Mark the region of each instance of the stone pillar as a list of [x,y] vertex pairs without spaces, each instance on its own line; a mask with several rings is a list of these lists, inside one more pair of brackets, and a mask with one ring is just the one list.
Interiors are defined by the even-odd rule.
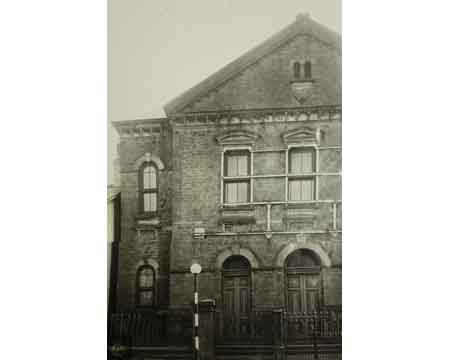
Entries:
[[199,326],[198,330],[199,334],[200,354],[200,360],[215,360],[215,331],[216,333],[215,324],[215,301],[211,299],[204,300],[199,300]]
[[285,332],[284,317],[284,313],[283,309],[278,309],[273,311],[273,336],[274,334],[273,342],[273,346],[274,360],[286,360],[286,352],[285,337],[284,330]]

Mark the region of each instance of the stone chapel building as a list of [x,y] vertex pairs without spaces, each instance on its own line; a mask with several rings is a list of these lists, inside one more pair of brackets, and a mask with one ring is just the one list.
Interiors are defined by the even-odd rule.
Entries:
[[164,107],[166,118],[114,122],[114,126],[121,138],[118,149],[120,161],[121,236],[118,262],[117,309],[173,309],[190,308],[192,301],[192,275],[189,269],[194,261],[203,266],[199,278],[200,299],[214,299],[219,320],[228,324],[225,331],[230,339],[239,339],[248,331],[252,312],[281,309],[288,314],[306,314],[323,309],[340,307],[341,297],[341,36],[305,15],[299,15],[292,24],[171,101]]

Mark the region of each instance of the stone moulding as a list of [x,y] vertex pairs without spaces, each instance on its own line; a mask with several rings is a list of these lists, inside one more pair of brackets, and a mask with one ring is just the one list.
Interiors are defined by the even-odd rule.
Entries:
[[240,247],[236,249],[231,249],[229,248],[224,250],[217,255],[216,266],[217,270],[221,270],[224,262],[228,257],[235,255],[240,255],[244,257],[248,260],[251,265],[251,269],[256,269],[260,267],[260,262],[254,253],[250,250],[245,248]]
[[193,113],[178,113],[167,118],[130,120],[126,121],[112,122],[114,126],[121,138],[144,137],[160,137],[162,132],[162,126],[164,121],[170,126],[235,126],[267,123],[300,122],[311,123],[329,121],[341,121],[341,105],[320,105],[318,106],[309,106],[286,108],[278,108],[225,110]]
[[239,130],[235,131],[230,131],[223,133],[216,137],[217,142],[222,145],[237,145],[244,144],[252,145],[257,141],[258,135],[254,133],[248,131]]
[[305,240],[300,240],[302,241],[292,242],[283,247],[279,252],[276,258],[274,266],[280,266],[278,267],[284,266],[284,263],[288,255],[294,251],[300,249],[307,249],[313,251],[320,258],[322,266],[327,267],[331,267],[331,260],[329,256],[325,250],[324,250],[320,244],[311,241]]

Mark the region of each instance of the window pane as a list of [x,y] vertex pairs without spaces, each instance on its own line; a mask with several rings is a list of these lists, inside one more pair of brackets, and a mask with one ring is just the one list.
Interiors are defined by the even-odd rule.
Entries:
[[150,196],[150,211],[152,211],[152,212],[157,210],[157,194],[155,193],[151,193]]
[[143,188],[146,189],[156,189],[157,184],[156,181],[156,168],[153,166],[148,166],[144,168],[143,175]]
[[153,212],[157,211],[157,193],[145,193],[143,194],[144,206],[144,212]]
[[227,176],[236,176],[237,174],[237,158],[234,156],[228,156],[227,159],[227,165],[228,167],[226,173]]
[[150,210],[150,193],[145,193],[143,194],[144,206],[144,210],[145,212],[149,212]]
[[248,202],[248,183],[246,182],[241,182],[237,184],[238,189],[237,190],[237,202],[241,203],[244,202]]
[[313,172],[313,156],[312,152],[302,152],[301,171],[303,173],[309,173]]
[[140,304],[143,305],[153,305],[153,291],[141,291],[140,294]]
[[300,181],[296,180],[290,180],[289,183],[289,200],[300,200]]
[[300,77],[300,64],[299,62],[295,62],[294,65],[294,77],[295,79],[299,79]]
[[291,151],[290,156],[290,165],[291,167],[290,172],[293,173],[300,173],[301,165],[301,153],[299,152]]
[[304,65],[304,77],[307,79],[311,78],[312,74],[312,69],[311,62],[307,61]]
[[289,180],[289,200],[298,201],[305,201],[314,199],[314,179],[300,179],[298,180]]
[[248,164],[249,154],[226,154],[226,164],[227,168],[225,170],[225,176],[248,176]]
[[314,160],[313,151],[294,151],[296,150],[290,152],[290,173],[310,173],[314,171]]
[[238,176],[247,176],[248,174],[248,157],[244,155],[240,155],[242,156],[238,156]]
[[301,185],[301,199],[299,200],[312,200],[313,198],[314,185],[314,181],[311,179],[304,179],[300,181]]
[[228,203],[236,203],[237,201],[237,183],[226,183],[225,186],[225,202]]
[[249,182],[245,181],[245,182],[242,181],[238,182],[229,182],[225,183],[225,203],[245,203],[249,202]]
[[154,273],[152,269],[150,268],[145,268],[140,271],[139,278],[140,287],[151,287],[153,286],[154,278]]

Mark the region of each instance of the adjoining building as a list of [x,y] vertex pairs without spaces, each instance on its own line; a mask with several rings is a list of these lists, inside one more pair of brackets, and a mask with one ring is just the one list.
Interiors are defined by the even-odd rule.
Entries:
[[252,343],[265,315],[274,311],[281,312],[288,339],[304,334],[310,337],[309,317],[316,317],[314,335],[326,337],[324,323],[340,345],[340,327],[341,273],[341,37],[305,15],[299,15],[292,24],[165,105],[166,118],[116,122],[115,127],[120,136],[121,239],[118,271],[117,308],[122,312],[154,309],[167,312],[189,309],[192,303],[192,275],[188,269],[194,261],[202,265],[199,277],[200,298],[215,300],[216,344]]
[[113,186],[108,186],[107,212],[108,220],[107,245],[107,290],[108,312],[109,313],[115,312],[116,308],[117,277],[118,267],[118,250],[120,239],[120,221],[121,223],[120,214],[120,206],[121,202],[119,189]]

